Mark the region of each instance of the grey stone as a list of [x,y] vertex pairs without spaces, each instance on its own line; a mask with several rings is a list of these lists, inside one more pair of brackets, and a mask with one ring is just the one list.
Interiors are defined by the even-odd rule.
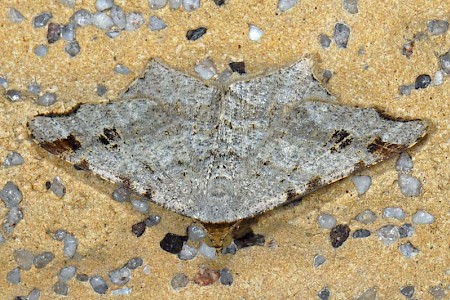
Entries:
[[349,42],[350,33],[351,31],[349,26],[344,23],[336,23],[334,30],[334,40],[338,48],[347,48],[348,40]]
[[324,213],[320,213],[317,219],[317,222],[320,227],[326,229],[331,229],[335,226],[337,221],[335,217],[332,215]]
[[104,11],[109,9],[113,7],[114,3],[113,0],[96,0],[95,6],[98,11]]
[[404,256],[407,258],[412,258],[418,255],[420,251],[420,250],[409,242],[406,243],[399,246],[399,250],[402,254]]
[[328,300],[331,294],[330,290],[326,287],[325,287],[319,291],[317,295],[320,300]]
[[16,184],[11,181],[8,181],[0,192],[0,199],[2,199],[8,209],[18,205],[22,200],[23,199],[23,195],[21,191],[19,189]]
[[145,224],[147,227],[151,227],[156,225],[160,223],[161,219],[162,218],[158,215],[151,215],[145,220]]
[[17,249],[15,250],[14,251],[14,258],[17,264],[20,268],[21,270],[25,270],[26,271],[30,270],[33,264],[34,255],[30,251],[23,249]]
[[123,268],[116,269],[109,272],[108,275],[111,282],[116,285],[122,286],[126,284],[130,281],[131,277],[131,273],[130,269],[126,267],[121,267]]
[[434,223],[435,219],[434,216],[427,212],[423,210],[418,210],[412,217],[412,222],[415,224],[430,224]]
[[402,95],[410,95],[412,91],[415,87],[415,85],[413,84],[411,85],[403,85],[399,86],[399,94]]
[[5,234],[10,235],[14,232],[13,231],[18,224],[23,218],[23,213],[21,208],[16,206],[10,208],[5,218],[5,220],[3,224],[3,230]]
[[324,34],[320,34],[319,37],[319,43],[321,46],[321,47],[325,49],[330,47],[332,41],[329,36]]
[[398,185],[403,195],[409,197],[416,197],[420,195],[422,191],[422,185],[418,178],[414,176],[407,174],[399,174],[398,179]]
[[440,63],[442,69],[446,74],[450,74],[450,51],[444,54],[439,57]]
[[427,23],[427,25],[428,31],[433,35],[439,35],[443,34],[447,32],[449,27],[449,23],[447,21],[443,20],[432,20]]
[[411,172],[413,168],[413,162],[411,156],[406,152],[402,152],[399,156],[396,162],[396,170],[399,172],[407,174]]
[[84,27],[92,24],[93,20],[93,16],[89,11],[85,9],[81,9],[81,10],[76,11],[71,18],[71,22],[77,26]]
[[408,285],[401,288],[400,293],[404,296],[409,299],[413,297],[415,290],[414,286],[410,285]]
[[182,4],[185,11],[190,12],[191,12],[198,9],[200,6],[200,0],[182,0]]
[[211,79],[213,77],[217,74],[217,69],[215,64],[211,58],[207,58],[201,61],[200,61],[196,64],[195,69],[196,72],[202,79],[207,80]]
[[134,31],[140,28],[145,22],[145,20],[143,16],[139,13],[135,12],[130,12],[132,13],[128,13],[126,19],[127,22],[126,23],[125,30],[130,31]]
[[66,267],[61,268],[59,274],[58,273],[58,278],[60,282],[66,282],[68,281],[75,276],[77,271],[77,267],[71,265]]
[[167,4],[167,0],[148,0],[148,1],[150,8],[155,10],[160,9],[166,6]]
[[75,24],[71,23],[65,25],[63,25],[61,29],[61,35],[63,39],[70,42],[75,40],[76,27]]
[[49,264],[55,257],[55,255],[51,252],[44,252],[34,256],[33,263],[35,267],[39,269],[43,268]]
[[326,262],[326,258],[322,255],[315,255],[313,259],[313,265],[315,269],[316,269]]
[[356,175],[351,177],[351,181],[352,181],[356,189],[359,196],[361,196],[367,192],[370,187],[372,183],[372,179],[370,176],[364,175]]
[[429,293],[435,298],[433,299],[445,299],[446,297],[446,292],[444,287],[440,286],[434,286],[429,289]]
[[189,240],[194,241],[199,241],[203,240],[206,236],[205,230],[204,229],[201,225],[194,223],[190,225],[189,225],[187,229],[187,233]]
[[149,20],[149,29],[152,31],[159,31],[164,29],[168,27],[167,26],[165,22],[160,18],[156,16],[151,16]]
[[131,203],[134,209],[139,212],[145,214],[147,214],[149,211],[149,205],[147,200],[143,199],[131,199]]
[[221,284],[231,286],[233,282],[233,276],[230,270],[226,268],[224,268],[219,271],[220,276],[219,280],[220,279]]
[[343,0],[342,3],[343,7],[348,13],[353,14],[357,14],[358,12],[358,0]]
[[359,296],[354,299],[356,300],[376,300],[377,298],[377,292],[375,288],[368,288],[364,293]]
[[371,236],[371,234],[370,230],[364,229],[359,229],[355,230],[352,234],[352,237],[355,238],[365,238]]
[[40,85],[36,83],[31,83],[28,87],[28,92],[34,95],[38,95],[40,91]]
[[[105,95],[108,89],[107,88],[107,87],[101,84],[98,84],[96,90],[97,95],[101,97]],[[114,198],[114,193],[113,196]]]
[[34,288],[28,295],[27,300],[39,300],[40,296],[40,290],[36,288]]
[[68,287],[67,283],[59,281],[53,286],[53,291],[58,295],[65,296],[69,295],[68,294],[69,287]]
[[64,253],[64,257],[71,258],[75,255],[78,245],[78,241],[74,236],[70,234],[66,234],[63,240],[64,242],[64,247],[63,249]]
[[131,193],[132,192],[128,189],[123,187],[119,187],[113,192],[112,197],[115,200],[119,202],[125,202],[130,201]]
[[400,234],[397,226],[389,224],[384,226],[377,230],[377,234],[379,238],[379,240],[383,242],[386,246],[389,246],[396,242],[400,237]]
[[406,214],[402,208],[398,207],[388,207],[383,209],[383,217],[386,218],[392,218],[400,220],[403,220],[406,216]]
[[114,290],[111,290],[111,295],[130,295],[132,291],[132,290],[133,289],[126,287],[123,288]]
[[46,106],[50,106],[56,103],[57,99],[57,97],[55,93],[52,93],[48,92],[44,94],[37,99],[36,102],[39,105]]
[[284,12],[294,7],[299,1],[300,0],[279,0],[278,3],[278,9],[282,12]]
[[104,12],[98,12],[93,15],[92,16],[92,24],[100,29],[105,30],[107,30],[111,28],[114,24],[113,19],[109,15]]
[[21,282],[20,269],[18,268],[14,268],[14,269],[8,272],[6,278],[9,283],[14,284],[18,284]]
[[11,89],[6,91],[6,97],[12,102],[16,102],[21,100],[22,98],[22,92],[18,90]]
[[99,294],[105,294],[108,288],[108,286],[104,280],[103,279],[103,278],[97,275],[95,275],[89,279],[89,282],[94,291]]
[[75,0],[60,0],[61,3],[66,6],[72,8],[75,6]]
[[66,193],[66,189],[63,183],[61,178],[59,176],[55,176],[52,181],[50,186],[50,190],[58,197],[60,198],[64,197],[65,193]]
[[177,274],[172,278],[171,282],[171,286],[174,290],[178,290],[187,286],[189,282],[189,278],[184,274]]
[[199,253],[203,255],[206,258],[212,260],[216,259],[216,248],[209,246],[206,243],[202,242],[201,241],[199,249]]
[[14,8],[9,8],[8,12],[8,16],[11,22],[18,23],[20,23],[25,19],[22,13],[16,9]]
[[131,259],[125,264],[125,266],[126,268],[133,270],[143,265],[143,259],[138,257],[136,257]]
[[0,76],[0,87],[3,87],[1,88],[6,89],[8,87],[8,83],[7,79],[4,78]]
[[35,55],[39,57],[43,57],[47,55],[48,51],[48,46],[46,45],[39,45],[35,47],[34,50]]
[[175,10],[180,8],[182,3],[182,0],[169,0],[168,2],[171,9]]
[[373,223],[377,218],[376,214],[372,211],[368,209],[366,209],[355,217],[355,219],[359,222],[367,225]]
[[412,225],[412,224],[405,223],[399,227],[399,230],[400,238],[403,238],[412,237],[415,231],[415,229]]
[[127,75],[131,72],[128,67],[125,66],[120,64],[117,64],[114,68],[114,72],[119,73],[117,74]]
[[178,254],[178,258],[182,260],[190,260],[196,257],[198,250],[194,247],[186,243],[184,243],[181,250]]
[[53,17],[51,13],[49,12],[44,12],[34,17],[33,22],[33,26],[36,28],[40,28],[46,26],[51,18]]
[[21,154],[15,151],[11,151],[13,152],[8,153],[3,164],[7,167],[22,165],[24,163],[24,159]]
[[76,275],[76,279],[81,282],[87,282],[89,280],[89,276],[88,275],[83,273],[80,273]]
[[125,29],[127,20],[126,19],[126,14],[122,8],[116,5],[114,5],[111,9],[111,16],[114,23],[118,28],[122,30]]

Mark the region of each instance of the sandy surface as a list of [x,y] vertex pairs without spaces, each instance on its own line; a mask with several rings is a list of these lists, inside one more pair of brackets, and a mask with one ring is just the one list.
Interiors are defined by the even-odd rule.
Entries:
[[[26,294],[37,286],[41,291],[41,300],[58,298],[52,290],[59,269],[66,265],[75,264],[80,272],[107,277],[107,272],[122,265],[132,257],[141,256],[152,272],[145,276],[142,267],[136,270],[128,286],[133,289],[130,299],[313,299],[324,286],[331,290],[331,299],[352,299],[372,287],[376,287],[378,299],[402,299],[398,289],[407,284],[414,285],[418,299],[433,299],[428,291],[433,285],[447,287],[450,277],[444,272],[450,268],[449,238],[450,229],[449,180],[449,116],[450,82],[447,77],[443,85],[413,91],[410,96],[398,96],[398,85],[412,83],[419,74],[433,74],[439,69],[437,56],[450,49],[449,33],[438,36],[426,36],[415,44],[413,55],[408,59],[400,53],[402,45],[417,33],[426,32],[426,21],[450,17],[450,1],[360,1],[359,14],[351,15],[342,8],[341,1],[305,1],[285,13],[276,12],[276,1],[247,1],[229,0],[225,6],[217,7],[213,1],[203,1],[201,9],[192,13],[168,10],[150,11],[147,1],[115,1],[127,10],[143,12],[147,20],[153,13],[165,20],[169,28],[155,33],[144,27],[134,32],[125,32],[115,39],[110,39],[99,29],[88,27],[77,30],[77,38],[82,50],[77,57],[71,58],[65,53],[63,40],[49,46],[49,54],[42,59],[33,54],[35,45],[46,44],[46,28],[34,29],[31,25],[32,17],[43,11],[52,11],[53,22],[66,23],[75,10],[63,6],[57,1],[19,1],[7,0],[0,3],[0,75],[8,79],[9,87],[24,91],[32,81],[40,83],[43,91],[56,91],[60,100],[50,108],[37,106],[29,94],[20,102],[12,103],[2,96],[0,103],[0,159],[14,149],[24,156],[26,164],[10,168],[0,167],[0,185],[12,179],[25,195],[22,203],[24,218],[0,249],[0,299],[7,299]],[[129,206],[112,201],[110,195],[115,186],[88,173],[80,171],[46,153],[31,141],[26,130],[26,121],[39,113],[66,110],[81,102],[99,103],[114,99],[145,67],[149,59],[158,57],[172,66],[192,74],[196,62],[209,56],[215,61],[219,70],[224,70],[231,61],[245,61],[249,75],[291,63],[306,54],[315,55],[318,79],[324,69],[331,69],[334,75],[326,87],[344,104],[379,108],[394,116],[429,120],[429,136],[410,151],[414,161],[414,174],[423,182],[424,190],[420,197],[406,199],[398,188],[394,159],[362,172],[373,177],[373,186],[364,196],[358,197],[351,180],[346,179],[305,197],[300,205],[290,209],[282,208],[263,215],[253,229],[277,247],[251,247],[212,262],[199,257],[187,263],[161,250],[158,243],[168,231],[182,235],[191,220],[154,206],[151,211],[162,215],[162,222],[138,239],[130,233],[131,225],[144,218]],[[436,217],[433,225],[418,225],[410,241],[421,251],[414,259],[405,259],[397,249],[404,240],[386,247],[373,235],[366,239],[349,239],[342,247],[335,249],[330,246],[328,231],[319,228],[315,220],[321,211],[335,215],[340,223],[348,223],[351,229],[366,228],[373,231],[389,223],[401,225],[401,221],[382,219],[380,215],[383,207],[400,206],[408,213],[407,223],[418,209],[425,209]],[[175,273],[185,273],[192,278],[202,263],[214,268],[228,267],[234,273],[234,283],[230,288],[217,283],[207,288],[191,284],[175,293],[168,284]],[[20,247],[35,252],[51,251],[57,256],[46,268],[22,271],[21,284],[11,285],[6,280],[6,273],[16,267],[12,252]],[[320,47],[317,36],[321,33],[332,35],[335,22],[344,21],[352,30],[347,49],[338,49],[334,43],[326,51]],[[64,260],[62,243],[54,240],[49,232],[62,228],[70,232],[80,241],[77,259]],[[68,299],[101,299],[87,284],[71,279]],[[58,174],[68,189],[62,200],[45,190],[45,182]],[[379,217],[375,223],[367,226],[354,221],[354,217],[366,208],[372,209]],[[186,30],[206,26],[209,31],[195,43],[185,39]],[[247,33],[250,22],[266,31],[258,43],[248,40]],[[27,19],[18,25],[8,20],[7,10],[15,6]],[[118,63],[128,66],[133,72],[127,76],[115,74],[112,69]],[[316,270],[312,267],[315,254],[323,254],[328,261]],[[76,1],[76,9],[85,8],[94,11],[93,1]],[[110,88],[104,98],[96,95],[96,87],[100,83]],[[0,217],[7,213],[5,206],[0,204]]]

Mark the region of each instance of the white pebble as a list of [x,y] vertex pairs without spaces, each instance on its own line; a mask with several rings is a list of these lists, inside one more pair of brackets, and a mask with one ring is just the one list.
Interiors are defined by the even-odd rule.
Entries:
[[114,68],[114,72],[118,73],[119,74],[126,75],[130,73],[131,72],[128,67],[125,66],[120,64],[117,64]]
[[203,240],[206,236],[206,234],[202,226],[194,223],[190,225],[189,224],[187,231],[188,236],[189,240],[194,241],[199,241]]
[[256,42],[260,40],[264,33],[264,31],[256,26],[251,24],[249,26],[249,34],[248,32],[249,39]]
[[324,213],[320,213],[317,219],[317,224],[318,222],[319,226],[325,229],[331,229],[335,226],[337,221],[335,217],[329,214]]
[[352,181],[357,191],[359,197],[360,196],[361,196],[367,192],[370,187],[372,183],[372,179],[370,176],[362,175],[351,176],[351,181]]
[[71,21],[77,26],[83,27],[92,24],[93,20],[93,18],[92,14],[88,11],[84,9],[83,9],[76,11],[71,18]]
[[149,20],[149,29],[152,31],[159,31],[163,29],[167,28],[167,26],[165,22],[163,20],[156,16],[151,16]]
[[406,243],[399,246],[399,251],[407,258],[412,258],[418,255],[420,251],[417,247],[414,246],[409,242]]
[[111,290],[111,295],[130,295],[132,291],[132,288],[124,287],[124,288],[113,290]]
[[435,219],[434,216],[427,212],[423,210],[418,210],[412,217],[412,222],[415,224],[430,224],[434,223]]
[[167,2],[167,0],[148,0],[148,1],[150,8],[155,10],[160,9],[166,6]]
[[396,162],[396,170],[399,172],[404,173],[406,174],[411,172],[413,168],[413,162],[411,156],[406,152],[402,152],[399,156]]
[[113,0],[97,0],[95,5],[97,10],[101,12],[102,11],[110,9],[113,5]]
[[393,225],[386,225],[377,230],[377,234],[379,238],[379,240],[383,242],[386,246],[392,245],[394,243],[400,238],[400,234],[397,226]]
[[61,30],[61,34],[64,40],[69,41],[74,41],[75,39],[75,25],[71,23],[63,26]]
[[134,31],[140,28],[145,22],[145,20],[140,13],[134,12],[128,14],[127,13],[125,30],[130,31]]
[[200,7],[200,0],[182,0],[182,4],[185,11],[190,12],[196,10]]
[[443,70],[440,70],[436,71],[433,81],[433,83],[436,87],[437,86],[441,85],[444,81],[445,72]]
[[400,189],[403,195],[407,196],[408,197],[415,197],[420,195],[422,190],[422,185],[420,181],[415,177],[411,175],[407,174],[399,174],[398,183]]
[[214,76],[216,75],[217,71],[216,67],[213,61],[209,58],[207,58],[197,63],[196,67],[195,65],[195,70],[200,77],[205,80],[209,80],[210,79]]
[[116,26],[120,29],[124,29],[126,25],[126,15],[122,8],[116,5],[114,5],[111,9],[110,13],[113,21]]
[[133,206],[134,209],[139,212],[145,214],[149,212],[149,205],[148,201],[145,200],[131,199],[131,201],[130,201]]
[[279,0],[278,5],[278,9],[282,12],[284,12],[290,9],[295,6],[298,2],[298,0]]
[[46,93],[39,97],[36,101],[37,104],[39,105],[46,106],[50,106],[56,103],[57,99],[57,97],[55,93],[46,92]]
[[182,0],[169,0],[169,4],[170,8],[174,10],[180,8],[181,6],[181,4]]
[[114,23],[111,17],[104,12],[98,12],[93,15],[92,20],[93,25],[100,29],[105,30],[110,29],[114,24]]
[[123,268],[116,269],[109,272],[108,275],[111,282],[116,285],[122,286],[126,284],[130,281],[131,277],[131,271],[130,269],[126,267],[121,267]]
[[197,255],[198,251],[196,248],[191,246],[186,243],[184,243],[182,249],[178,254],[178,258],[182,260],[189,260],[193,259]]
[[149,275],[151,274],[151,269],[149,265],[145,265],[142,270],[144,274],[148,276]]
[[386,218],[394,218],[399,220],[403,220],[406,216],[406,214],[402,208],[398,207],[388,207],[383,209],[383,217]]
[[200,255],[201,254],[208,259],[213,260],[216,258],[216,249],[213,247],[208,246],[208,245],[203,242],[201,242],[199,250]]

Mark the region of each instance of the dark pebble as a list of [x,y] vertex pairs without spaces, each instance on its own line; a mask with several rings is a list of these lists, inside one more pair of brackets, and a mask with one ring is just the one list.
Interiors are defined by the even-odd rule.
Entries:
[[410,285],[408,285],[401,288],[400,293],[408,299],[413,297],[415,290],[414,286]]
[[65,51],[70,57],[74,57],[80,53],[81,48],[79,44],[76,40],[75,40],[68,42],[65,47]]
[[194,41],[200,38],[207,32],[207,28],[205,27],[199,27],[199,28],[191,30],[188,30],[186,34],[186,38],[189,40]]
[[138,237],[142,236],[146,229],[146,225],[145,222],[140,222],[138,223],[133,225],[132,228],[132,233]]
[[220,276],[220,280],[221,284],[229,286],[231,286],[233,282],[233,278],[232,274],[230,270],[226,268],[224,268],[219,271]]
[[323,289],[319,291],[317,295],[320,300],[328,300],[331,294],[329,289],[326,287],[323,288]]
[[131,259],[124,265],[126,266],[127,268],[132,270],[137,268],[143,265],[143,259],[138,257],[136,257]]
[[51,182],[50,181],[46,181],[45,186],[47,191],[48,190],[51,188]]
[[81,282],[87,282],[89,280],[89,276],[88,275],[83,273],[80,273],[76,275],[76,279]]
[[415,89],[420,89],[427,88],[431,82],[431,78],[430,76],[426,74],[422,74],[417,77],[415,81]]
[[47,40],[49,44],[54,43],[60,39],[61,37],[61,32],[62,28],[60,24],[52,23],[51,22],[48,26],[47,36]]
[[415,230],[412,224],[406,223],[402,225],[397,229],[399,230],[400,238],[403,238],[410,237],[414,234]]
[[359,229],[355,231],[354,231],[352,235],[353,238],[365,238],[370,236],[371,234],[371,232],[369,230],[365,229]]
[[12,299],[17,300],[27,300],[27,297],[25,296],[16,296]]
[[106,94],[107,90],[107,87],[105,85],[99,84],[98,83],[96,90],[97,95],[101,97]]
[[332,74],[331,70],[325,69],[327,70],[324,70],[322,75],[323,77],[323,82],[324,84],[328,83],[331,78],[332,78]]
[[225,0],[213,0],[214,2],[217,6],[221,6],[225,4]]
[[346,241],[349,236],[350,230],[349,226],[346,224],[339,224],[332,228],[330,232],[330,237],[331,243],[334,248],[338,248],[339,247]]
[[231,62],[230,64],[229,62],[230,69],[234,72],[238,73],[239,74],[245,74],[246,72],[245,67],[245,63],[243,62]]
[[188,241],[188,236],[182,236],[171,233],[167,233],[163,239],[160,243],[160,247],[164,250],[170,253],[174,254],[178,254],[181,250],[184,242]]
[[346,48],[347,46],[350,34],[350,27],[343,23],[336,23],[334,30],[334,38],[335,42],[339,49],[340,48]]
[[243,236],[234,240],[235,246],[236,244],[237,249],[240,249],[256,245],[260,246],[264,246],[265,242],[265,237],[259,234],[255,234],[254,232],[249,232]]

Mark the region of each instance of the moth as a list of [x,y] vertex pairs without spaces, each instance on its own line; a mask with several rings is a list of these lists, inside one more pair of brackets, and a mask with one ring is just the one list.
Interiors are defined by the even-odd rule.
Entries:
[[242,76],[226,85],[213,82],[205,82],[171,68],[156,60],[152,60],[144,73],[115,101],[104,104],[82,104],[67,113],[35,116],[27,125],[34,140],[47,151],[75,165],[128,188],[173,211],[205,223],[231,223],[258,215],[391,157],[414,145],[426,134],[427,126],[424,121],[392,118],[373,108],[359,108],[340,105],[312,75],[312,59],[304,58],[289,66],[254,78]]

